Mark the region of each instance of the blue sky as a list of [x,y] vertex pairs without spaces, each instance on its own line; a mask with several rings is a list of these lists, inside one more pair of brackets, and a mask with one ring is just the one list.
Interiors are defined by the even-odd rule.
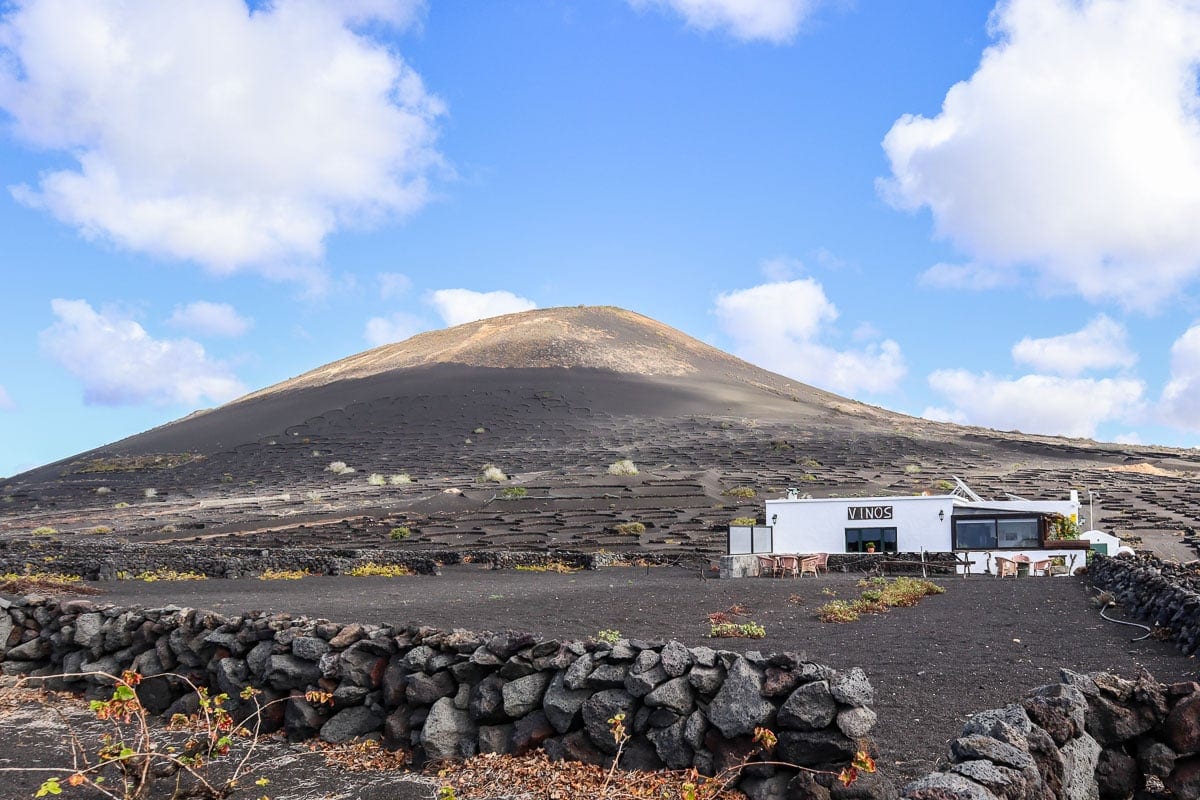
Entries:
[[385,341],[498,312],[583,303],[623,305],[797,379],[906,413],[1009,429],[1186,446],[1200,442],[1200,322],[1195,287],[1200,268],[1199,6],[1183,0],[958,0],[532,0],[480,3],[428,0],[288,0],[247,5],[241,0],[27,0],[0,5],[0,255],[5,286],[0,315],[0,476],[124,437]]

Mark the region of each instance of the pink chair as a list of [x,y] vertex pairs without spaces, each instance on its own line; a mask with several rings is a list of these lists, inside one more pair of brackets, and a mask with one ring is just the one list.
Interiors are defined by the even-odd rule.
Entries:
[[782,555],[777,557],[777,561],[780,575],[789,575],[794,578],[800,575],[801,569],[801,559],[795,555]]
[[758,576],[774,577],[778,576],[780,572],[778,563],[775,557],[759,555],[757,556],[758,568]]
[[818,553],[813,556],[816,560],[816,574],[818,574],[822,571],[828,573],[828,561],[829,553]]
[[800,558],[799,567],[799,573],[801,577],[806,573],[810,573],[816,578],[819,573],[820,558],[816,555]]

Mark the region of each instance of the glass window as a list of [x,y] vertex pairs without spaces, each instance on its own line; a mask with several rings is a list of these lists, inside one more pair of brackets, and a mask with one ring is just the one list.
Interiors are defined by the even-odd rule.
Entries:
[[1035,548],[1039,546],[1038,523],[1036,518],[1029,519],[1001,519],[997,521],[997,540],[999,548]]
[[755,526],[752,530],[752,553],[768,553],[773,552],[773,528],[770,526]]
[[867,552],[869,549],[868,545],[874,545],[875,552],[897,552],[897,528],[892,527],[888,528],[845,528],[846,540],[846,552]]
[[997,548],[997,542],[996,519],[968,519],[954,519],[954,549],[983,550]]
[[728,550],[729,554],[748,554],[753,552],[752,543],[752,529],[747,526],[730,526],[729,531],[729,545]]

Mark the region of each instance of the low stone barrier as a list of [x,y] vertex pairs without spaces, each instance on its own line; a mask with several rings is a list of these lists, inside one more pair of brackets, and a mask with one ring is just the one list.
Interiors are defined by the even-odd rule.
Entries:
[[[148,710],[166,715],[194,711],[194,697],[173,672],[230,696],[235,717],[254,710],[237,699],[245,686],[259,687],[264,702],[281,699],[265,720],[265,731],[284,730],[291,739],[314,737],[337,743],[364,736],[411,748],[419,760],[454,759],[480,752],[525,752],[540,745],[553,757],[608,764],[617,750],[608,721],[621,712],[632,735],[620,763],[627,768],[693,768],[709,776],[742,761],[753,749],[752,736],[757,725],[775,730],[779,743],[772,758],[804,766],[837,771],[863,746],[875,722],[872,687],[861,669],[837,671],[792,652],[769,655],[687,647],[675,641],[561,642],[513,632],[494,634],[411,626],[363,625],[259,614],[230,617],[175,607],[155,609],[103,607],[84,599],[61,600],[30,596],[13,601],[0,598],[0,670],[4,675],[49,677],[51,685],[103,694],[100,684],[52,677],[76,672],[136,670],[146,677],[136,690]],[[814,786],[810,773],[754,763],[742,773],[740,787],[756,800],[765,800]],[[847,798],[895,797],[895,791],[882,776],[869,776]],[[312,689],[332,694],[332,707],[307,701],[304,694]]]
[[1132,615],[1148,624],[1168,629],[1170,638],[1185,655],[1195,653],[1200,645],[1200,572],[1196,564],[1182,565],[1164,562],[1151,556],[1132,557],[1128,556],[1111,557],[1096,555],[1089,567],[1088,576],[1093,585],[1107,592]]
[[[881,572],[892,574],[906,574],[951,575],[956,574],[958,563],[953,552],[925,552],[923,561],[921,553],[901,553],[832,553],[828,555],[827,567],[832,572],[875,574]],[[752,554],[723,555],[719,559],[719,577],[723,579],[754,577],[758,576],[758,556]]]
[[500,568],[543,565],[553,561],[584,570],[638,563],[676,563],[680,557],[654,554],[445,550],[433,551],[408,551],[391,549],[275,547],[271,548],[181,543],[160,544],[50,540],[33,542],[0,541],[0,572],[52,571],[79,576],[88,580],[114,580],[122,573],[131,575],[162,569],[196,573],[214,578],[254,577],[268,570],[303,570],[316,575],[338,575],[369,562],[405,566],[420,574],[434,574],[440,565],[470,562]]
[[1018,703],[974,715],[950,746],[948,766],[907,785],[901,795],[912,800],[1016,800],[1038,798],[1049,800],[1126,800],[1165,787],[1179,800],[1200,799],[1200,685],[1191,682],[1162,686],[1146,675],[1133,682],[1105,673],[1083,675],[1063,669],[1060,682],[1034,690]]

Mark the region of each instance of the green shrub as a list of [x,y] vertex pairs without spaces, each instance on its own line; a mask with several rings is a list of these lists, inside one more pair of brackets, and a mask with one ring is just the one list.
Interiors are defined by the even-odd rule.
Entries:
[[646,527],[643,523],[637,522],[629,522],[615,525],[614,529],[616,533],[624,535],[639,535],[645,533]]
[[326,472],[330,472],[336,475],[343,475],[354,474],[356,470],[349,467],[344,461],[335,461],[329,463],[325,469]]
[[368,562],[348,570],[348,575],[358,577],[378,576],[383,577],[396,577],[409,576],[415,574],[412,570],[402,565],[390,564],[379,564],[375,562]]
[[207,579],[206,575],[190,571],[177,571],[166,568],[156,568],[158,569],[144,571],[135,575],[125,572],[118,572],[117,577],[121,580],[127,580],[131,579],[146,582],[171,581],[198,581]]
[[955,483],[949,480],[944,479],[940,479],[934,482],[934,488],[946,492],[952,492],[955,488]]
[[390,539],[395,540],[402,540],[408,538],[411,534],[410,528],[406,526],[398,526],[391,528],[389,535]]
[[724,622],[713,622],[710,626],[710,638],[749,638],[760,639],[766,637],[765,627],[755,622],[751,621],[746,623]]
[[614,644],[621,639],[620,631],[615,629],[606,629],[604,630],[600,630],[595,637],[597,641],[604,642],[610,644]]
[[735,526],[752,526],[757,525],[757,519],[753,517],[738,517],[730,520],[730,525]]
[[287,570],[267,569],[257,577],[261,580],[299,580],[312,574],[305,570]]
[[1053,533],[1051,538],[1061,540],[1077,540],[1080,535],[1080,529],[1077,522],[1065,516],[1058,516],[1051,519],[1051,526]]
[[58,532],[55,528],[48,526],[39,526],[31,531],[31,534],[35,536],[48,536],[57,534]]
[[480,480],[487,482],[503,482],[508,480],[508,476],[499,468],[492,464],[488,464],[483,467],[480,476]]
[[99,525],[101,526],[96,526],[90,529],[89,532],[94,535],[106,535],[112,533],[113,529],[109,526]]
[[500,495],[501,498],[507,500],[513,500],[526,497],[528,493],[526,488],[522,487],[507,487],[501,490]]
[[623,459],[610,464],[607,469],[608,474],[622,476],[634,476],[640,473],[635,464],[630,459]]
[[754,498],[758,495],[756,491],[753,487],[745,486],[733,487],[724,491],[723,494],[726,496],[748,499]]
[[841,623],[854,621],[864,614],[882,613],[894,607],[908,607],[916,604],[924,597],[945,592],[944,588],[928,580],[909,577],[901,577],[891,580],[880,576],[858,581],[857,585],[862,591],[859,598],[852,601],[837,600],[826,604],[818,609],[818,618],[823,622]]
[[391,485],[396,486],[412,483],[412,478],[406,473],[398,473],[390,476],[388,480]]
[[120,509],[127,508],[131,505],[127,502],[122,501],[114,504],[114,509]]
[[945,593],[944,588],[928,580],[908,577],[899,577],[882,590],[882,601],[889,606],[898,607],[914,606],[921,599],[927,596]]
[[387,481],[384,475],[376,473],[373,473],[368,476],[368,485],[381,487],[386,485]]
[[823,605],[817,609],[818,618],[822,623],[846,623],[858,620],[860,615],[850,602],[842,600],[834,600]]
[[552,560],[541,564],[519,565],[514,567],[515,571],[542,573],[545,572],[552,572],[564,574],[569,574],[578,572],[581,568],[572,566],[561,561]]
[[915,474],[921,472],[921,466],[917,464],[908,464],[903,467],[903,471],[907,474]]

